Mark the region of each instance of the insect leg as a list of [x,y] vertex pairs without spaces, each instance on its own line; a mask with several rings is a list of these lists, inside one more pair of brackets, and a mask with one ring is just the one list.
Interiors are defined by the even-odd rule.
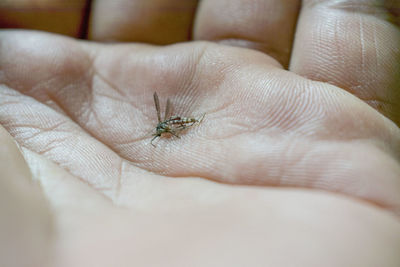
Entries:
[[153,147],[156,147],[153,143],[154,140],[158,137],[160,136],[156,135],[151,139],[151,142],[150,142]]
[[177,131],[176,130],[173,130],[169,131],[171,134],[178,138],[181,138],[179,137],[181,136],[177,135]]
[[202,122],[206,114],[207,113],[203,113],[203,115],[201,117],[197,122],[200,123]]

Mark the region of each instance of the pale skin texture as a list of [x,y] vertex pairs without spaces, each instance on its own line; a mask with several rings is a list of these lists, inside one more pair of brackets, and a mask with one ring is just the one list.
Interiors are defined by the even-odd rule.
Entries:
[[[86,17],[84,1],[2,1],[0,5],[0,27],[38,29],[76,37],[86,33],[91,42],[39,31],[1,30],[0,36],[0,266],[106,267],[111,266],[400,266],[400,261],[400,105],[399,1],[303,1],[302,5],[294,0],[203,0],[200,4],[195,1],[145,0],[94,0]],[[155,140],[156,148],[150,145],[151,136],[146,135],[158,124],[152,96],[155,90],[159,94],[162,111],[169,97],[177,115],[188,116],[206,115],[203,122],[182,133],[180,139],[164,137]],[[84,17],[88,18],[87,29],[79,28]]]

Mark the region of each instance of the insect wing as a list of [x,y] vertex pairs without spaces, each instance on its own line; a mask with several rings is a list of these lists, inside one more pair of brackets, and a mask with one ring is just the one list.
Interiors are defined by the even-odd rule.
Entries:
[[157,93],[155,92],[153,96],[154,97],[154,101],[157,114],[158,121],[160,124],[161,120],[160,109],[159,99]]
[[167,121],[168,117],[169,118],[171,111],[172,108],[170,99],[168,97],[167,101],[166,108],[164,116],[164,121]]

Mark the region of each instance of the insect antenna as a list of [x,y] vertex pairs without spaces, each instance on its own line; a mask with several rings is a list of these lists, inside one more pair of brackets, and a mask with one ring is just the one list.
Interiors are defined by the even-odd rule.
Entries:
[[159,100],[158,96],[156,92],[154,92],[154,96],[153,94],[155,106],[157,113],[158,122],[160,123],[161,122],[160,107]]

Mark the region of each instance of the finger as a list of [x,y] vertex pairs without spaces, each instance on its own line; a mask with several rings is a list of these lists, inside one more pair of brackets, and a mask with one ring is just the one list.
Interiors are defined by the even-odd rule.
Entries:
[[49,208],[44,198],[40,189],[32,180],[28,167],[15,143],[3,127],[0,126],[0,235],[0,266],[8,266],[12,267],[27,266],[46,266],[50,257],[50,251],[53,235],[52,223]]
[[197,0],[133,0],[115,0],[111,1],[107,0],[94,0],[92,6],[89,34],[90,39],[101,41],[125,41],[142,42],[158,44],[165,44],[186,41],[190,39],[193,16],[197,5]]
[[219,1],[209,0],[202,0],[196,16],[196,22],[194,32],[194,39],[199,40],[212,40],[236,46],[240,46],[258,50],[268,54],[276,59],[285,67],[287,67],[291,51],[293,36],[296,24],[297,16],[300,4],[298,0],[257,0],[253,1],[241,0],[223,0]]
[[343,1],[305,1],[302,10],[298,25],[291,63],[290,70],[311,79],[331,83],[346,90],[360,98],[397,123],[400,124],[400,31],[397,24],[391,22],[396,13],[391,13],[388,5],[384,5],[384,1],[364,0],[360,1],[341,0]]
[[75,37],[84,37],[86,29],[86,4],[87,0],[72,0],[68,1],[60,0],[51,1],[45,0],[39,0],[9,1],[0,1],[0,28],[15,28],[32,29],[58,33]]

